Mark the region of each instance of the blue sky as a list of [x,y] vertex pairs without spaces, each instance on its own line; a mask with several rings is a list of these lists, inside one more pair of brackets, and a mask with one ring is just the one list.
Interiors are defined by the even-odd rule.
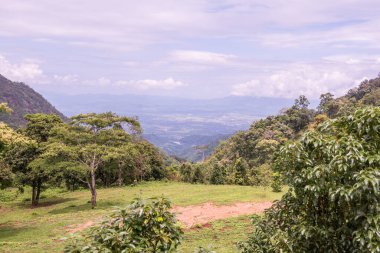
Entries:
[[275,0],[257,1],[241,0],[177,1],[84,0],[80,1],[72,0],[28,0],[24,1],[2,0],[0,7],[0,73],[13,80],[25,82],[42,93],[106,93],[117,94],[128,93],[198,98],[224,97],[228,95],[293,98],[303,93],[310,98],[318,98],[320,94],[328,91],[340,95],[364,79],[377,76],[380,71],[380,5],[378,0],[317,0]]

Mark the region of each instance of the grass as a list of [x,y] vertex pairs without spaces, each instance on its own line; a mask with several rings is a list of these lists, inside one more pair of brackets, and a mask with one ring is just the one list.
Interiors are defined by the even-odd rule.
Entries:
[[[89,220],[94,220],[104,215],[115,206],[126,206],[134,197],[142,197],[165,196],[172,200],[173,204],[183,206],[205,203],[210,201],[220,205],[237,202],[258,201],[270,201],[280,198],[281,194],[271,192],[270,188],[242,186],[232,186],[196,185],[172,182],[147,182],[134,187],[126,187],[98,189],[98,205],[93,210],[88,202],[90,195],[89,190],[83,190],[72,192],[65,192],[61,190],[50,190],[43,192],[40,207],[30,208],[30,201],[22,201],[28,198],[29,191],[20,195],[13,202],[0,202],[0,252],[62,252],[64,245],[61,238],[69,235],[67,228],[83,223]],[[207,246],[211,244],[218,247],[216,252],[231,252],[235,249],[234,242],[243,239],[249,227],[249,220],[246,216],[218,221],[211,223],[211,227],[187,230],[179,252],[192,252],[196,246]]]
[[247,234],[251,231],[252,228],[250,218],[249,216],[242,216],[238,217],[231,218],[215,221],[210,223],[205,226],[199,226],[199,228],[192,229],[185,231],[184,237],[183,241],[178,250],[178,252],[182,253],[186,253],[193,252],[199,245],[205,248],[209,248],[219,253],[228,253],[237,252],[236,243],[247,238]]

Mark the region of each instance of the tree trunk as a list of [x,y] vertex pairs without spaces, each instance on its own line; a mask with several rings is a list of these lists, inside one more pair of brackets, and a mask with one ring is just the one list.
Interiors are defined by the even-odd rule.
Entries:
[[91,203],[93,209],[96,205],[96,194],[97,196],[96,189],[96,185],[95,170],[91,170],[90,186],[91,194],[92,195],[91,198]]
[[118,185],[121,186],[123,185],[122,170],[122,164],[120,161],[118,164]]
[[37,182],[36,197],[36,205],[38,205],[40,197],[41,187],[42,183],[41,179],[38,179]]
[[37,190],[37,184],[35,180],[34,180],[32,184],[32,206],[37,206],[38,204],[37,200],[36,202]]

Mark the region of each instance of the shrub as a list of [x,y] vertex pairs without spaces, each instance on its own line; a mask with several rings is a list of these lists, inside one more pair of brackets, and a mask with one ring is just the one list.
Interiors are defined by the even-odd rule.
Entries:
[[165,198],[152,198],[147,201],[137,199],[130,204],[127,208],[115,210],[112,215],[104,219],[102,223],[92,228],[81,236],[72,238],[65,248],[65,252],[75,253],[84,252],[124,252],[128,253],[171,252],[179,246],[183,231],[176,223],[175,215],[170,212],[171,203]]
[[271,185],[273,193],[274,192],[281,192],[282,188],[281,175],[278,173],[273,173],[272,178],[273,176],[273,180]]
[[276,203],[266,211],[265,216],[254,220],[255,230],[246,242],[239,243],[240,252],[250,253],[267,252],[271,253],[280,252],[344,252],[371,253],[380,252],[380,155],[379,151],[380,141],[380,108],[367,108],[358,110],[352,115],[323,123],[316,131],[306,133],[300,140],[282,147],[275,160],[276,170],[283,174],[285,181],[290,187],[288,192]]
[[210,183],[213,184],[218,185],[223,184],[225,183],[225,179],[226,173],[225,168],[222,166],[218,164],[220,163],[215,162],[212,167],[211,170]]
[[203,165],[201,164],[195,164],[194,166],[193,164],[194,170],[194,172],[192,178],[192,183],[204,183],[205,179],[204,178],[204,169],[205,169]]

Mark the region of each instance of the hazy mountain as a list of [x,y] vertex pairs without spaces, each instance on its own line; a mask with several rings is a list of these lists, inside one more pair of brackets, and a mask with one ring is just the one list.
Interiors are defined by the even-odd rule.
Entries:
[[0,121],[3,121],[13,127],[18,127],[24,125],[26,122],[23,117],[25,114],[38,113],[57,114],[63,118],[65,118],[63,114],[60,112],[53,106],[42,96],[27,85],[23,83],[13,82],[4,77],[5,76],[0,75],[0,103],[4,102],[8,103],[9,107],[13,109],[13,113],[10,115],[0,115]]
[[142,124],[145,138],[162,149],[169,154],[195,161],[201,159],[203,155],[201,151],[194,147],[210,144],[209,149],[205,151],[206,155],[210,153],[213,147],[217,145],[220,139],[224,139],[239,130],[247,129],[254,120],[276,113],[282,108],[294,104],[292,99],[237,97],[233,96],[217,99],[204,100],[154,96],[132,95],[128,94],[120,95],[95,94],[77,95],[47,94],[46,96],[60,111],[69,116],[81,113],[111,111],[121,115],[137,116]]

